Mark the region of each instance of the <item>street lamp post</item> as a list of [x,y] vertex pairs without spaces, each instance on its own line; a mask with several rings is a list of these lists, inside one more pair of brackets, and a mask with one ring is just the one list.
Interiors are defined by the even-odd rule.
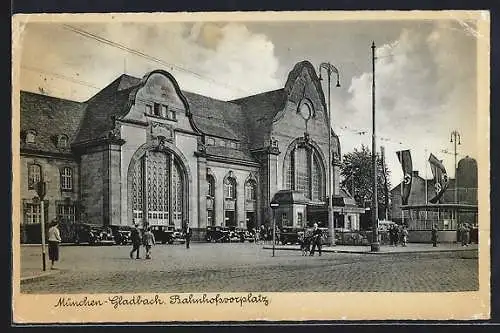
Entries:
[[279,208],[279,204],[275,201],[271,201],[270,206],[273,212],[273,235],[272,254],[273,258],[275,256],[275,252],[276,234],[276,225],[275,208]]
[[328,114],[327,119],[328,117],[328,196],[329,200],[328,205],[328,221],[330,237],[330,243],[333,247],[335,244],[335,236],[333,216],[333,201],[332,178],[332,145],[331,140],[332,138],[331,127],[331,77],[332,73],[335,73],[337,77],[336,87],[340,87],[339,76],[339,72],[337,68],[331,64],[323,62],[319,67],[319,79],[322,80],[321,75],[321,69],[326,70],[327,75],[328,79],[328,103],[327,108]]
[[44,198],[46,194],[46,182],[42,180],[37,183],[36,186],[36,190],[38,195],[38,199],[40,202],[40,208],[41,216],[40,214],[41,229],[41,233],[42,255],[42,267],[43,271],[46,271],[46,256],[45,233],[45,229]]

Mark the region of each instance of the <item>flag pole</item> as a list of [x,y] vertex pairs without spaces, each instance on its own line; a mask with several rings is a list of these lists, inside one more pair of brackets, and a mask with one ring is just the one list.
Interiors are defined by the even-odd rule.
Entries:
[[[425,220],[426,220],[425,224],[427,225],[428,219],[428,211],[427,207],[428,201],[428,181],[427,164],[427,160],[426,160],[424,164],[425,182]],[[425,149],[425,158],[427,159],[427,149]]]

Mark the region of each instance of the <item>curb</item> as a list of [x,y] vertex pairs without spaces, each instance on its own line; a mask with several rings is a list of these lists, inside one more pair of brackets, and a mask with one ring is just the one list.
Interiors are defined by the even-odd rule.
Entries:
[[[433,250],[427,250],[405,251],[393,252],[381,251],[377,252],[367,251],[335,250],[327,249],[322,249],[322,252],[329,253],[341,253],[360,254],[383,255],[394,254],[398,255],[409,254],[420,253],[418,254],[425,253],[442,253],[457,252],[472,251],[476,251],[479,249],[455,249]],[[300,248],[275,248],[275,250],[296,251],[301,251]],[[268,250],[272,250],[272,247],[264,246],[263,249]]]
[[25,277],[21,277],[20,280],[21,284],[26,283],[38,281],[60,273],[62,271],[58,270],[54,270],[46,272],[31,276]]

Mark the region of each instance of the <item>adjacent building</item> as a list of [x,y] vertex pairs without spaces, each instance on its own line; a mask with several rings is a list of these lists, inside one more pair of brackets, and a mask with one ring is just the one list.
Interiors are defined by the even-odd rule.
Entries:
[[[426,179],[420,176],[418,171],[413,171],[411,188],[407,206],[401,206],[401,183],[391,190],[391,212],[392,220],[400,224],[408,225],[410,231],[416,239],[428,237],[426,233],[435,225],[441,232],[441,241],[455,241],[457,237],[456,231],[460,223],[467,223],[474,226],[478,224],[478,202],[477,189],[478,185],[477,174],[477,161],[467,155],[457,163],[456,179],[449,179],[447,189],[437,204],[429,204],[429,199],[435,196],[435,179]],[[422,235],[418,236],[420,231]]]
[[[222,101],[183,90],[171,74],[162,70],[155,70],[139,78],[123,74],[87,101],[77,102],[24,91],[20,91],[21,119],[20,181],[22,202],[22,225],[38,224],[41,216],[40,203],[36,199],[35,185],[42,180],[47,183],[47,193],[44,199],[46,219],[60,218],[69,223],[83,222],[107,226],[131,225],[135,223],[156,227],[173,226],[180,228],[189,223],[196,238],[202,238],[207,226],[219,225],[233,227],[253,228],[271,221],[272,215],[269,205],[275,193],[282,189],[301,193],[301,210],[293,209],[279,219],[283,226],[300,227],[308,221],[327,222],[328,136],[331,136],[333,199],[344,202],[339,186],[340,145],[339,138],[328,125],[327,111],[322,87],[312,64],[303,60],[292,69],[283,88],[231,101]],[[349,218],[353,227],[359,224],[355,215]],[[343,213],[342,208],[335,206],[336,214]]]

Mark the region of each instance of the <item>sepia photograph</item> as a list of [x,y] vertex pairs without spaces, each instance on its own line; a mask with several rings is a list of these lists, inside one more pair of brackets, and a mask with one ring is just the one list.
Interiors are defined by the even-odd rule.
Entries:
[[20,322],[164,321],[187,320],[428,319],[488,319],[490,314],[489,125],[489,15],[488,11],[408,12],[325,12],[118,14],[34,14],[13,16],[13,171],[12,262],[14,319]]

